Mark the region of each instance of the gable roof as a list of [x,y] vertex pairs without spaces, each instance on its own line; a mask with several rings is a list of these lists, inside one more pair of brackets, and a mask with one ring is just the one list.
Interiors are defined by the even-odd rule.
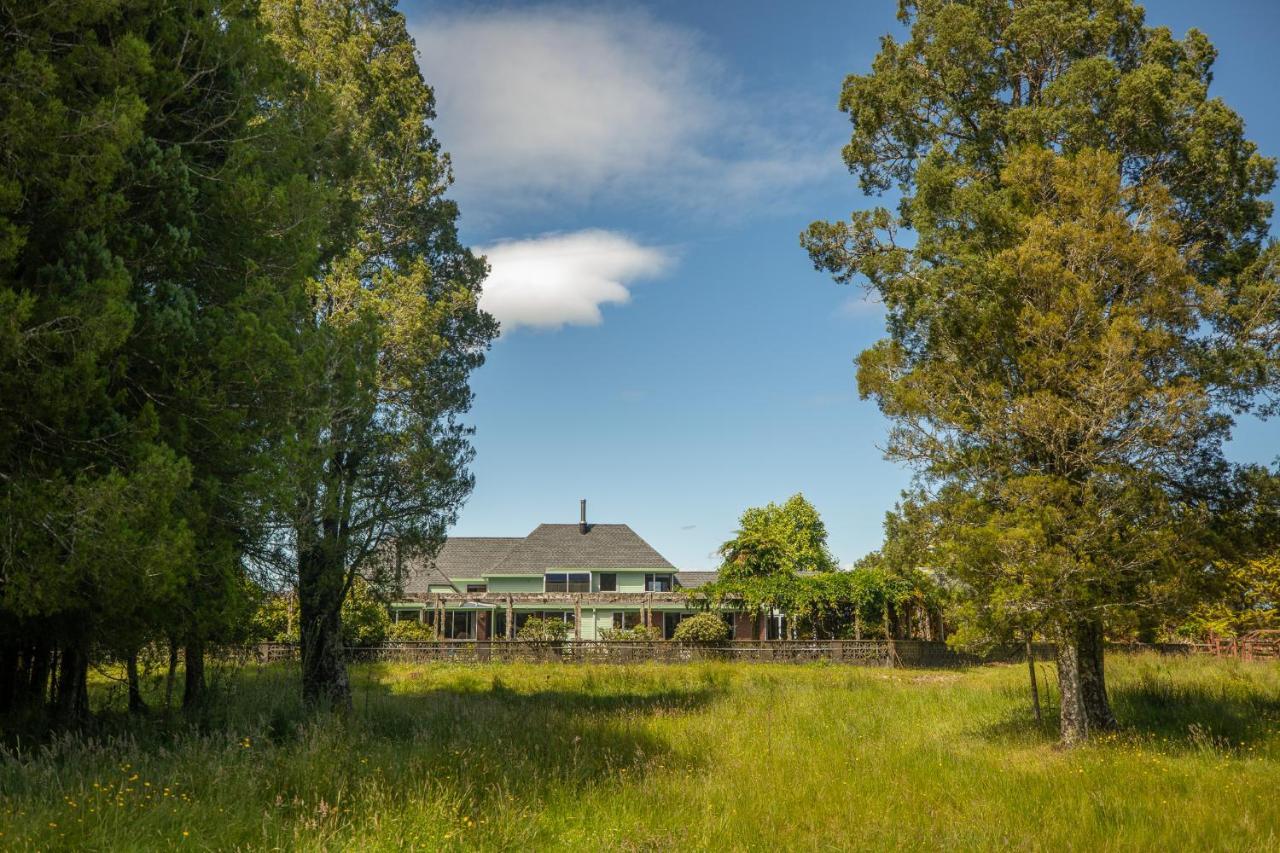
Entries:
[[426,560],[421,557],[410,557],[405,560],[402,567],[404,573],[406,593],[427,593],[430,585],[452,585],[452,579],[480,577],[489,571],[510,551],[514,544],[522,540],[518,537],[449,537],[433,560]]
[[552,568],[641,569],[674,570],[673,566],[626,524],[591,524],[583,534],[578,524],[541,524],[524,539],[518,541],[497,565],[491,569],[491,574],[541,574]]
[[687,571],[683,570],[677,572],[676,579],[679,585],[686,588],[696,588],[715,581],[718,576],[718,571],[713,570],[709,571]]

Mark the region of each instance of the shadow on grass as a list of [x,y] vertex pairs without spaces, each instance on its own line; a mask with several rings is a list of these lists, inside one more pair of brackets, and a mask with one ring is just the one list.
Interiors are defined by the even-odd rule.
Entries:
[[[1119,722],[1119,736],[1125,740],[1158,741],[1166,748],[1188,752],[1209,750],[1226,753],[1235,753],[1275,738],[1280,722],[1280,696],[1269,694],[1251,684],[1186,684],[1155,678],[1142,678],[1135,682],[1123,682],[1110,686],[1109,693],[1113,710]],[[1003,717],[981,728],[979,734],[987,739],[1007,743],[1057,742],[1060,731],[1058,721],[1059,707],[1056,685],[1045,691],[1042,685],[1042,717],[1041,723],[1034,719],[1028,692],[1010,689],[1005,692],[1011,706]]]
[[1154,679],[1144,679],[1136,683],[1120,684],[1111,690],[1112,704],[1123,730],[1161,739],[1178,748],[1193,750],[1209,749],[1229,750],[1256,745],[1274,736],[1280,719],[1280,696],[1268,695],[1245,684],[1204,686],[1171,683]]
[[[308,711],[302,706],[298,670],[274,666],[244,668],[212,676],[208,700],[200,715],[162,714],[156,707],[163,685],[149,684],[153,713],[131,718],[113,704],[101,708],[88,735],[100,743],[131,744],[141,752],[181,755],[187,743],[214,741],[238,744],[241,738],[270,743],[282,756],[307,757],[324,754],[321,764],[336,776],[361,776],[377,768],[405,781],[450,785],[480,800],[502,791],[540,798],[552,786],[585,787],[608,779],[639,778],[673,760],[675,749],[654,720],[696,712],[725,693],[727,685],[711,680],[671,682],[656,678],[585,677],[584,682],[527,678],[505,681],[500,674],[481,671],[454,673],[450,679],[396,679],[376,665],[352,667],[353,710],[347,715]],[[684,764],[700,764],[705,756],[685,753],[677,757]],[[410,796],[411,783],[399,795]]]

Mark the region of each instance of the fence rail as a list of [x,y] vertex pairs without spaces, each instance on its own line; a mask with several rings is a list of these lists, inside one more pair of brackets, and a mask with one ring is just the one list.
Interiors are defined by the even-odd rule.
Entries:
[[[443,661],[465,663],[503,662],[618,663],[703,661],[792,662],[826,661],[855,665],[941,668],[1026,660],[1022,646],[997,648],[982,656],[956,651],[943,643],[918,640],[801,640],[735,641],[712,645],[687,644],[668,641],[552,641],[496,640],[488,641],[440,640],[402,643],[373,647],[349,647],[346,654],[351,662],[396,662],[413,663]],[[1112,653],[1150,652],[1168,655],[1212,655],[1251,660],[1280,660],[1280,641],[1268,640],[1210,644],[1109,644]],[[262,663],[299,660],[300,653],[297,644],[264,643],[234,652]],[[1036,643],[1032,651],[1039,660],[1053,660],[1053,644]]]

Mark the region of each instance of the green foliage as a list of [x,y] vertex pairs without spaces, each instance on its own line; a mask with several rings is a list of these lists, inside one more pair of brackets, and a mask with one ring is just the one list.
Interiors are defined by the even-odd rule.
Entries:
[[734,578],[757,577],[805,571],[827,572],[836,570],[837,564],[827,547],[826,529],[816,509],[798,492],[780,506],[772,503],[762,508],[749,508],[742,514],[735,537],[721,545],[720,552],[723,559],[722,576]]
[[[269,45],[255,4],[231,0],[202,0],[174,7],[130,0],[120,3],[50,3],[28,8],[0,2],[5,38],[0,41],[0,150],[0,399],[23,401],[0,409],[0,561],[10,568],[0,589],[3,659],[30,693],[3,700],[39,704],[52,693],[60,710],[78,713],[90,654],[129,654],[146,642],[175,639],[196,655],[204,642],[241,640],[255,604],[245,562],[264,545],[285,408],[281,403],[296,360],[296,314],[304,278],[317,264],[315,215],[323,203],[304,166],[308,127],[298,122],[292,74]],[[52,691],[42,660],[60,661]]]
[[529,617],[521,626],[516,634],[516,639],[526,641],[561,642],[567,639],[569,632],[569,624],[560,619],[553,618]]
[[414,620],[392,622],[388,631],[387,639],[393,642],[422,642],[435,640],[436,636],[430,625]]
[[610,641],[653,642],[662,640],[662,630],[653,626],[644,626],[638,625],[631,628],[614,628],[604,629],[600,634],[602,640]]
[[[1041,629],[1071,641],[1100,634],[1103,615],[1112,625],[1165,605],[1199,584],[1198,569],[1222,556],[1222,520],[1241,500],[1242,483],[1221,452],[1235,413],[1254,408],[1280,375],[1278,248],[1266,242],[1276,164],[1258,154],[1239,116],[1208,93],[1215,50],[1197,30],[1179,42],[1166,29],[1144,27],[1142,9],[1125,0],[1107,3],[920,0],[901,4],[908,41],[885,40],[869,74],[847,77],[841,101],[854,127],[844,160],[868,191],[897,188],[902,197],[896,214],[882,208],[858,213],[847,223],[815,223],[801,238],[815,264],[843,282],[864,279],[886,307],[888,336],[858,357],[858,387],[893,421],[887,456],[914,465],[921,482],[913,523],[935,566],[957,581],[981,635]],[[1084,704],[1104,726],[1110,713],[1091,699]]]
[[364,647],[384,645],[392,626],[386,601],[378,597],[373,586],[361,577],[356,577],[342,603],[342,641],[345,646]]
[[299,641],[299,622],[298,605],[296,593],[290,592],[266,595],[262,599],[254,615],[252,633],[253,639],[270,642],[295,643]]
[[1231,638],[1262,630],[1280,631],[1280,555],[1274,554],[1243,562],[1227,565],[1216,585],[1216,595],[1195,607],[1186,623],[1180,626],[1181,633],[1198,639],[1210,636]]
[[711,644],[724,642],[729,639],[729,628],[723,619],[716,613],[705,612],[692,615],[684,619],[677,625],[673,635],[673,640],[677,642],[699,644]]

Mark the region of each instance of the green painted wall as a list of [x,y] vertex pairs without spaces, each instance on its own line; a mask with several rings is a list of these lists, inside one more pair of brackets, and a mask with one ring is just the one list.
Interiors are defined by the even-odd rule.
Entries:
[[646,572],[642,571],[617,571],[618,579],[618,592],[644,592],[645,586],[645,578]]
[[489,592],[507,592],[518,593],[543,592],[543,578],[540,574],[514,577],[491,577],[487,578]]

